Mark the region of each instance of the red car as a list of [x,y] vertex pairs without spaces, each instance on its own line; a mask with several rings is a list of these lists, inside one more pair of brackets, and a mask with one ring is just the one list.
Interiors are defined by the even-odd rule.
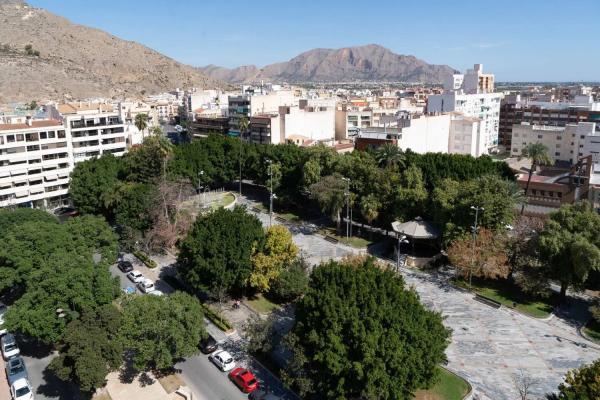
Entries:
[[255,390],[259,387],[259,383],[253,374],[247,369],[238,367],[232,370],[229,374],[229,378],[245,393],[250,393]]

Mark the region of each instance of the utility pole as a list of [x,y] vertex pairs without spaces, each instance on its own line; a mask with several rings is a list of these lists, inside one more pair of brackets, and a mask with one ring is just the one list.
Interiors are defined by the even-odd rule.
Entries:
[[269,164],[268,171],[269,179],[270,183],[269,192],[269,227],[273,226],[272,225],[273,200],[273,189],[272,168],[272,162],[269,158],[265,161]]
[[471,268],[469,272],[469,287],[471,290],[472,284],[472,277],[474,266],[475,260],[476,240],[478,225],[478,215],[479,211],[484,211],[484,208],[482,207],[471,206],[470,208],[475,211],[475,217],[474,224],[472,227],[473,238],[472,253],[472,263]]
[[346,198],[346,237],[349,238],[350,234],[349,227],[351,226],[349,225],[350,219],[349,211],[350,205],[350,186],[349,188],[350,183],[350,179],[342,176],[342,180],[346,181],[346,192],[344,193]]

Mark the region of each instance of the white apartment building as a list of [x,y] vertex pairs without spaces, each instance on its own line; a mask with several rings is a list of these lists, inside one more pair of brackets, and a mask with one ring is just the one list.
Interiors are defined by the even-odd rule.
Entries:
[[444,93],[437,95],[429,95],[427,102],[427,113],[459,112],[467,116],[480,119],[480,130],[487,152],[496,151],[498,144],[499,123],[500,115],[500,104],[503,97],[503,93],[494,93],[494,74],[483,74],[483,68],[481,64],[475,64],[474,69],[469,69],[465,75],[455,74],[446,78],[444,83],[445,89]]
[[104,154],[111,153],[117,156],[124,154],[128,146],[127,134],[125,132],[125,126],[118,111],[114,111],[112,105],[106,104],[82,103],[69,103],[58,105],[57,110],[64,119],[64,123],[71,137],[72,155],[75,162],[86,160]]
[[303,142],[301,144],[316,142],[329,145],[333,145],[335,138],[335,109],[331,107],[311,107],[301,100],[301,105],[296,107],[289,107],[289,113],[284,115],[284,129],[286,142],[291,140],[295,143]]
[[113,110],[113,105],[86,102],[47,106],[47,118],[39,120],[28,118],[4,118],[0,123],[0,207],[20,206],[54,208],[67,203],[69,176],[74,166],[78,162],[109,153],[119,156],[125,153],[131,142],[118,111]]
[[486,143],[480,128],[481,120],[478,118],[466,116],[460,113],[450,113],[450,129],[448,147],[448,152],[454,154],[461,154],[470,155],[474,157],[478,157],[487,153]]
[[278,112],[255,114],[250,119],[250,139],[253,143],[264,144],[294,143],[300,145],[309,145],[319,143],[333,146],[335,139],[335,110],[330,107],[309,107],[306,100],[301,100],[300,105],[291,107],[280,106]]
[[596,123],[582,122],[578,124],[568,124],[564,127],[543,125],[535,125],[524,122],[518,125],[513,125],[513,129],[511,147],[511,156],[519,156],[524,148],[529,144],[536,143],[543,143],[548,149],[548,153],[554,162],[562,162],[570,164],[576,163],[578,159],[591,154],[595,161],[600,153],[600,137],[596,132]]
[[65,202],[68,191],[69,175],[73,167],[72,151],[68,133],[60,120],[33,120],[29,117],[24,124],[5,120],[0,126],[0,207],[15,206],[25,204],[33,207],[58,206]]
[[446,92],[440,95],[433,95],[429,97],[428,102],[427,109],[429,113],[459,112],[467,116],[481,119],[480,128],[484,142],[484,145],[488,152],[495,150],[498,144],[499,121],[500,115],[500,105],[503,93],[486,93],[466,94],[456,91],[453,92]]
[[369,108],[361,108],[345,104],[341,104],[336,107],[335,120],[335,133],[336,131],[335,140],[345,140],[355,138],[360,130],[374,126],[373,125],[373,111]]
[[407,116],[399,120],[399,132],[397,144],[403,150],[410,150],[417,153],[439,152],[444,153],[448,153],[448,146],[450,131],[450,114],[442,115],[427,115]]
[[278,91],[274,91],[267,94],[255,94],[250,97],[250,102],[249,115],[252,116],[259,114],[272,113],[278,113],[279,107],[286,106],[290,107],[298,104],[298,100],[294,97],[294,92],[290,90],[280,90]]

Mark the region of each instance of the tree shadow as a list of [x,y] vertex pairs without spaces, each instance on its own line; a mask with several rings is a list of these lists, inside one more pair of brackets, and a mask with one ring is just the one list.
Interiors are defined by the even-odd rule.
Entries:
[[124,362],[119,372],[119,379],[121,383],[132,383],[135,378],[139,373],[133,366],[132,354],[126,354],[124,358]]
[[155,378],[154,380],[151,375],[146,372],[144,372],[140,374],[139,378],[140,386],[143,387],[151,385],[155,382]]
[[19,349],[22,356],[38,359],[46,358],[52,354],[54,350],[53,346],[42,343],[36,340],[23,335],[17,335],[18,337]]
[[37,388],[36,394],[46,397],[61,400],[87,400],[91,399],[91,394],[82,393],[74,383],[62,381],[51,371],[46,367],[42,374],[44,383]]

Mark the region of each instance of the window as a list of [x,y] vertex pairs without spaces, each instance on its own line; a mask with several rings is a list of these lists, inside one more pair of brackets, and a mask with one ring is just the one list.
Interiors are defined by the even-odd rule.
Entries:
[[557,136],[557,140],[562,140],[562,137],[561,136]]
[[46,139],[47,137],[47,133],[45,132],[40,132],[40,139]]
[[561,192],[557,192],[558,198],[562,198],[562,193]]
[[16,137],[16,141],[24,141],[25,139],[24,140],[24,135],[22,134],[17,134]]
[[15,142],[15,136],[13,135],[7,135],[7,143],[11,143]]
[[555,152],[555,156],[560,156],[560,152]]
[[560,144],[556,144],[556,148],[560,148],[562,146]]
[[537,137],[538,139],[542,139],[543,137],[543,135],[538,135]]
[[532,195],[536,195],[537,194],[537,190],[533,189],[532,188],[531,193]]
[[60,138],[64,138],[66,137],[65,132],[63,129],[62,131],[58,131],[58,136],[56,137]]
[[55,138],[55,132],[53,131],[49,132],[48,133],[48,138]]
[[585,135],[581,135],[580,138],[581,139],[585,139]]
[[540,190],[540,195],[542,196],[546,196],[546,191],[542,190]]

